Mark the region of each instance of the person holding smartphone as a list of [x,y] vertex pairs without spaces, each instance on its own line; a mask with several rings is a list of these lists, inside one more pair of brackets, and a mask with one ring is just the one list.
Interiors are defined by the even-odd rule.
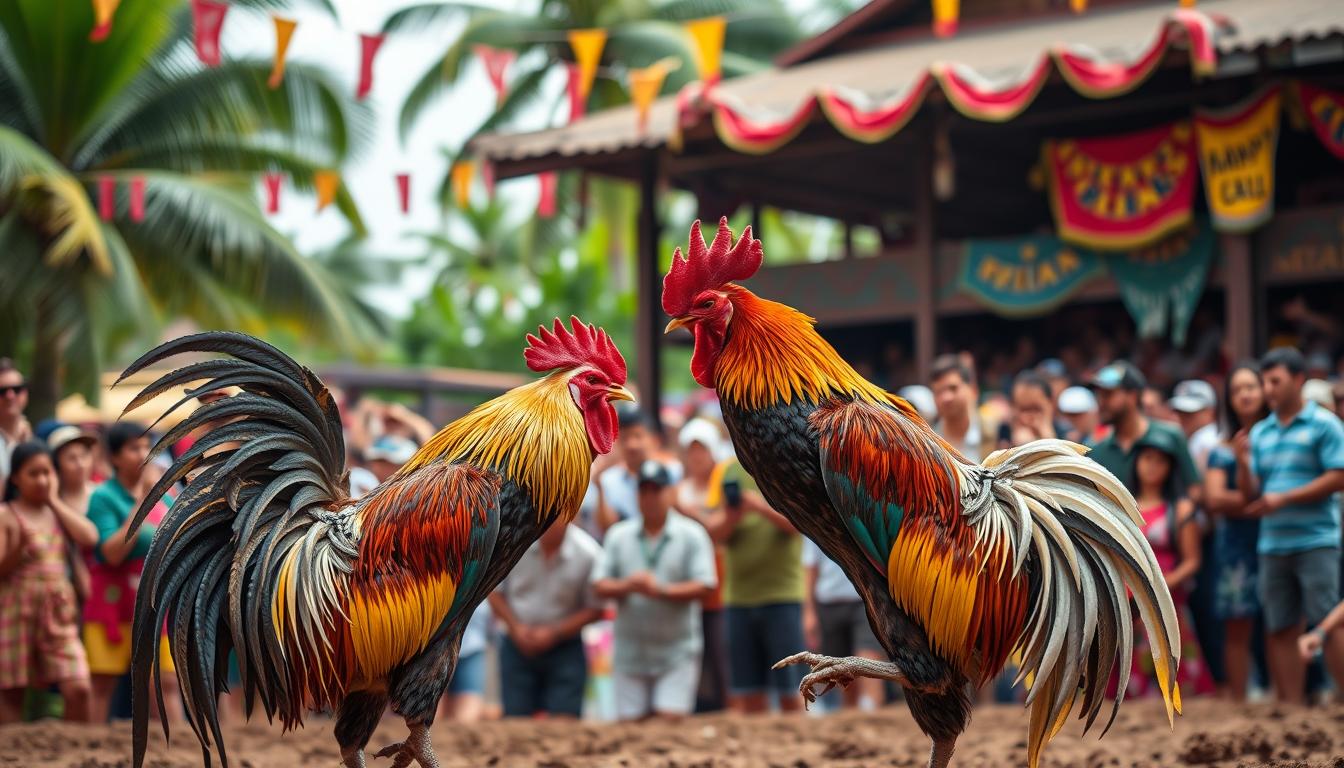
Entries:
[[771,695],[776,697],[781,711],[801,711],[801,700],[796,692],[802,676],[802,667],[791,666],[772,670],[773,663],[805,645],[802,628],[804,589],[802,561],[802,539],[786,518],[771,508],[758,490],[755,482],[734,457],[716,467],[705,503],[711,511],[705,525],[711,537],[724,548],[724,601],[727,630],[729,669],[729,706],[732,711],[747,713],[767,712]]

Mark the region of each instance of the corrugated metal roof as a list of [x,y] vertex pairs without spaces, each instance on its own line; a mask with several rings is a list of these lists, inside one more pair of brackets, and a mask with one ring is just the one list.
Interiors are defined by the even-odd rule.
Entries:
[[[746,113],[769,118],[791,114],[823,87],[837,89],[878,103],[904,92],[934,63],[963,65],[989,84],[1019,81],[1043,53],[1061,45],[1087,51],[1103,62],[1130,62],[1151,45],[1176,5],[1168,0],[1150,5],[1100,8],[1080,15],[1058,16],[965,30],[951,39],[898,44],[830,57],[784,69],[772,69],[720,83],[718,93]],[[676,96],[665,96],[652,106],[645,132],[637,131],[634,107],[626,106],[595,113],[567,126],[529,133],[485,135],[472,142],[475,152],[490,159],[515,161],[552,155],[568,156],[612,153],[633,148],[662,146],[673,133],[677,119]],[[1215,41],[1220,55],[1252,50],[1289,41],[1302,41],[1344,35],[1344,0],[1202,0],[1196,10],[1231,24]]]

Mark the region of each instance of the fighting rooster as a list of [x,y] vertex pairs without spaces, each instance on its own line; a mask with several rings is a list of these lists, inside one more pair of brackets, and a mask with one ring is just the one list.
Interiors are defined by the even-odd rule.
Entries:
[[933,742],[929,766],[945,768],[969,719],[968,689],[993,679],[1013,656],[1030,688],[1029,765],[1036,768],[1043,745],[1060,730],[1079,696],[1088,727],[1097,719],[1112,670],[1119,666],[1117,708],[1130,672],[1133,625],[1128,590],[1152,639],[1153,659],[1170,722],[1181,705],[1175,678],[1179,651],[1177,621],[1159,565],[1140,531],[1136,503],[1117,480],[1069,441],[1044,440],[990,455],[981,467],[969,462],[935,433],[908,403],[863,379],[813,328],[813,320],[793,308],[759,297],[735,282],[752,276],[762,263],[762,245],[746,230],[735,246],[725,218],[710,247],[693,224],[688,255],[675,252],[661,299],[672,329],[686,327],[695,336],[691,372],[699,384],[716,390],[740,460],[772,505],[841,565],[866,602],[869,621],[890,662],[801,653],[779,662],[809,664],[801,689],[806,699],[863,676],[892,680],[904,688],[912,716]]
[[[205,426],[205,434],[175,462],[146,498],[155,500],[174,482],[189,482],[161,523],[147,557],[135,610],[133,677],[135,767],[144,763],[149,697],[159,632],[166,624],[185,706],[208,766],[212,739],[227,766],[216,710],[230,651],[235,651],[248,713],[258,699],[269,720],[278,717],[287,728],[300,724],[305,708],[336,711],[335,734],[346,767],[364,767],[364,748],[388,704],[407,722],[409,737],[376,753],[403,768],[414,759],[424,768],[438,766],[427,732],[456,663],[463,628],[473,611],[548,526],[573,518],[581,503],[593,458],[611,450],[618,428],[612,401],[627,400],[625,361],[604,331],[573,320],[529,336],[525,358],[532,371],[552,373],[481,405],[434,436],[401,470],[360,501],[350,501],[341,422],[331,395],[315,375],[263,341],[235,333],[203,333],[165,343],[130,365],[123,377],[182,352],[209,352],[232,356],[190,364],[162,376],[137,396],[128,410],[175,386],[206,380],[195,392],[235,385],[242,393],[199,408],[157,442],[164,447]],[[131,531],[150,511],[142,505]]]

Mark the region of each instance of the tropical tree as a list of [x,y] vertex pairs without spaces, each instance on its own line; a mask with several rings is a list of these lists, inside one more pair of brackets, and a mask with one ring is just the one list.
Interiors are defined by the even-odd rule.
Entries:
[[[4,264],[0,285],[0,353],[19,357],[29,372],[34,416],[46,416],[64,391],[78,390],[95,399],[100,368],[129,338],[144,339],[161,319],[182,315],[202,326],[262,331],[279,325],[313,338],[350,343],[361,335],[347,311],[349,302],[318,263],[304,257],[260,213],[252,187],[259,171],[283,171],[300,187],[310,187],[316,170],[341,166],[368,131],[369,113],[351,102],[335,79],[314,67],[292,64],[279,90],[266,87],[270,62],[226,59],[218,68],[202,68],[191,51],[190,5],[180,0],[123,0],[108,39],[96,44],[87,39],[94,22],[90,2],[7,0],[0,4],[0,247]],[[98,180],[107,177],[117,183],[116,213],[108,222],[101,219],[96,206]],[[130,220],[127,187],[134,177],[144,179],[144,219]],[[349,193],[342,187],[336,204],[357,233],[364,229]],[[281,3],[253,0],[235,5],[275,6]]]

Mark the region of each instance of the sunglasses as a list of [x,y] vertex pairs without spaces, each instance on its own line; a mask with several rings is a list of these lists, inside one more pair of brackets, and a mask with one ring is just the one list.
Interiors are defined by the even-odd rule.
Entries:
[[25,393],[27,389],[26,383],[24,384],[0,386],[0,397],[12,395],[17,395]]

